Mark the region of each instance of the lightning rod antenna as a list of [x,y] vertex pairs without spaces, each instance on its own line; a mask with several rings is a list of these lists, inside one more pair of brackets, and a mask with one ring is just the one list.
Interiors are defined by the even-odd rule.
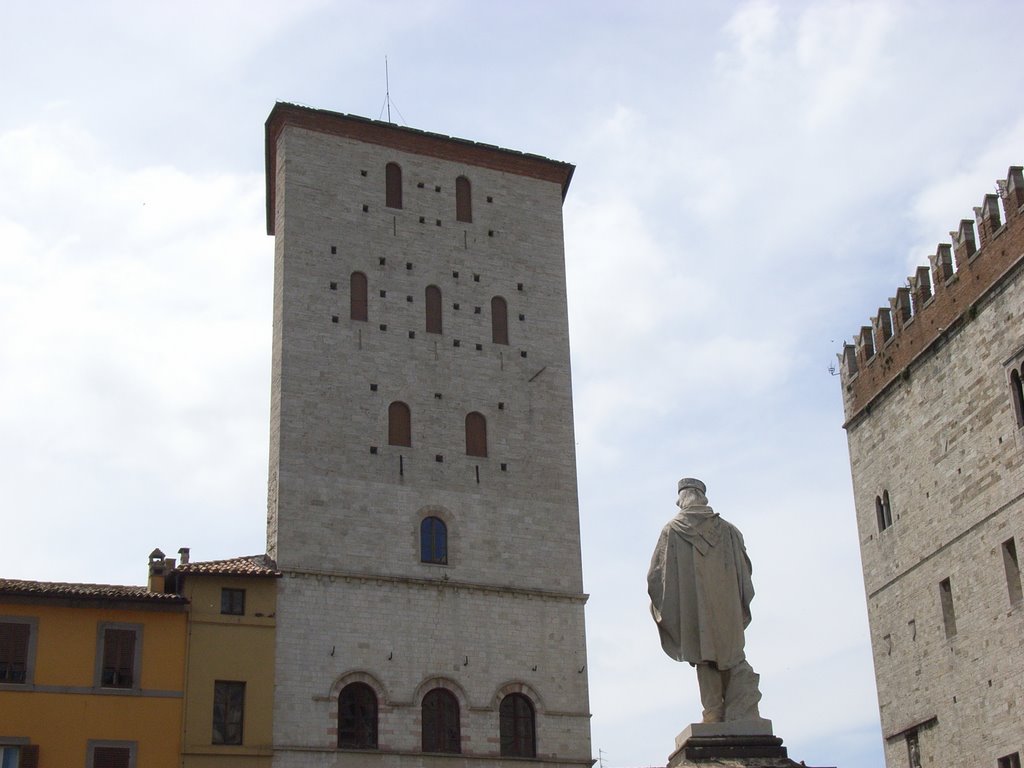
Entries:
[[389,79],[388,60],[386,55],[385,57],[385,65],[386,87],[386,98],[387,110],[388,122],[391,123],[390,101],[389,86]]

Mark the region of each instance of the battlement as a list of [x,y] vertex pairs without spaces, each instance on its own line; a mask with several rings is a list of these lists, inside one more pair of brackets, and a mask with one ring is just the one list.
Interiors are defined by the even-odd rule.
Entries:
[[1004,277],[1024,260],[1024,171],[1021,166],[1011,166],[1005,181],[996,181],[999,194],[986,194],[981,205],[974,208],[974,219],[961,219],[957,230],[950,232],[952,243],[938,245],[927,266],[920,266],[877,313],[838,354],[847,428],[885,390],[900,377],[908,375],[917,358],[973,318],[981,301],[1003,282]]

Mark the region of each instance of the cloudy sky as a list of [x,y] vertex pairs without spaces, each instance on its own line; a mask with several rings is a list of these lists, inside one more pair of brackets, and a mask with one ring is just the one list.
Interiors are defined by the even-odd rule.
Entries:
[[609,768],[664,764],[675,734],[700,713],[692,671],[662,655],[647,609],[645,573],[659,529],[674,512],[675,481],[684,474],[705,479],[713,506],[745,532],[758,589],[747,654],[762,677],[763,709],[798,761],[851,768],[881,765],[881,745],[838,377],[829,374],[836,352],[1024,154],[1024,69],[1019,64],[1024,5],[1012,2],[483,2],[470,0],[237,2],[5,2],[0,8],[4,97],[0,112],[0,445],[4,484],[2,577],[141,584],[149,550],[191,546],[194,560],[264,551],[273,240],[265,235],[263,122],[277,99],[378,118],[384,106],[386,55],[395,122],[544,155],[578,165],[564,208],[587,609],[594,753]]

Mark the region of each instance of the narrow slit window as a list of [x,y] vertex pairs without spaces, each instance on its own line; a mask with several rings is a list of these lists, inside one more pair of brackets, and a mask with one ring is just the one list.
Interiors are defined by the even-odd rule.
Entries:
[[361,321],[368,321],[368,281],[365,274],[359,271],[351,273],[350,284],[350,316],[352,320]]
[[465,176],[459,176],[456,180],[456,217],[457,221],[461,222],[472,223],[472,218],[471,185],[469,179]]
[[390,162],[386,166],[385,172],[386,178],[386,207],[397,209],[403,209],[402,170],[398,163]]
[[442,296],[441,291],[436,285],[429,285],[425,290],[425,310],[426,332],[438,334],[442,333]]
[[1020,568],[1014,539],[1010,538],[1002,544],[1002,554],[1009,598],[1011,605],[1017,605],[1024,597],[1024,593],[1022,589]]
[[388,443],[391,445],[411,447],[411,414],[409,406],[405,403],[400,401],[396,401],[389,404],[388,415]]
[[1016,368],[1011,371],[1010,378],[1011,393],[1017,426],[1020,427],[1024,426],[1024,385],[1019,371]]
[[466,415],[465,421],[466,443],[466,454],[470,456],[487,457],[488,453],[487,448],[487,430],[485,417],[480,412],[472,412]]
[[954,637],[957,633],[956,620],[950,579],[948,578],[941,581],[939,585],[940,600],[946,639]]
[[491,301],[492,342],[496,344],[509,345],[508,326],[508,319],[507,302],[502,296],[494,296]]

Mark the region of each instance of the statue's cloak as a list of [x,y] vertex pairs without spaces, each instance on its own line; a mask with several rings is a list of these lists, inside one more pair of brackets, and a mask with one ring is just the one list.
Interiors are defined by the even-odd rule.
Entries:
[[752,568],[740,532],[706,506],[685,508],[663,528],[653,555],[648,576],[648,590],[651,600],[651,610],[658,627],[663,649],[673,659],[692,663],[713,662],[721,669],[730,669],[744,660],[744,628],[751,622],[750,603],[754,593],[751,577]]

